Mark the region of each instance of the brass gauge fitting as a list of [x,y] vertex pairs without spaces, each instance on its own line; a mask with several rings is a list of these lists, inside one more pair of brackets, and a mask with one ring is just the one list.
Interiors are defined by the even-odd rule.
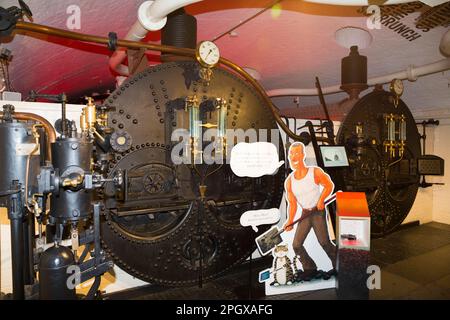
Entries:
[[406,118],[404,114],[403,113],[400,117],[399,134],[399,141],[400,139],[399,146],[399,156],[402,157],[403,157],[406,145],[407,139],[407,133],[406,131],[407,127],[406,122]]

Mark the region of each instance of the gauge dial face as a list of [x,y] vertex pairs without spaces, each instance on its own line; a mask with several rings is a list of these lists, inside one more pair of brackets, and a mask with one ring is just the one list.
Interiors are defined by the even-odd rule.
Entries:
[[210,41],[203,41],[198,45],[197,52],[197,59],[200,64],[205,67],[211,68],[215,66],[219,63],[220,57],[220,51],[216,44]]
[[396,94],[398,97],[402,96],[402,95],[404,91],[404,86],[402,81],[398,79],[394,79],[391,83],[390,89],[392,93]]

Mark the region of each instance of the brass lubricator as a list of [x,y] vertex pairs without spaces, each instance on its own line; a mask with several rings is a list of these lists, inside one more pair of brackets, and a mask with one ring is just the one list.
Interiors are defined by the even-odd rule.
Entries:
[[[97,137],[103,142],[105,141],[104,137],[98,133],[96,128],[96,124],[102,124],[105,120],[104,116],[98,119],[97,118],[97,109],[93,98],[87,97],[88,102],[85,108],[83,108],[82,113],[80,117],[80,127],[83,133],[88,134],[91,138],[95,135]],[[107,122],[107,117],[106,120]]]

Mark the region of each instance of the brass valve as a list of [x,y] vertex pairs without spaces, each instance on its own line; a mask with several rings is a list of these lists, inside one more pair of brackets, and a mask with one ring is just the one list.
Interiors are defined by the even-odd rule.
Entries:
[[188,111],[188,109],[194,107],[194,108],[198,108],[199,106],[199,100],[197,96],[198,95],[192,95],[194,96],[189,96],[185,98],[185,111]]
[[70,187],[75,188],[82,184],[83,180],[84,180],[83,176],[79,175],[77,177],[72,179],[73,178],[67,178],[63,180],[62,185],[64,187]]
[[211,68],[206,68],[202,67],[199,72],[199,75],[200,77],[204,82],[207,86],[209,85],[211,81],[213,76],[213,72]]
[[205,185],[200,185],[199,188],[200,196],[202,200],[205,199],[207,190],[207,186]]

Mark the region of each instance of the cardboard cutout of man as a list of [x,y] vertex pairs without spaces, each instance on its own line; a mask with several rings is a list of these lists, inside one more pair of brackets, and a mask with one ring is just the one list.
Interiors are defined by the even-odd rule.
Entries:
[[285,187],[288,203],[288,219],[285,225],[286,231],[291,231],[294,226],[288,226],[294,222],[299,206],[303,216],[307,217],[298,224],[293,242],[293,248],[303,267],[303,272],[298,272],[297,281],[308,280],[315,276],[318,272],[316,264],[309,255],[304,246],[304,243],[311,229],[313,229],[320,244],[331,261],[334,268],[328,272],[331,275],[335,274],[336,254],[336,248],[330,240],[327,224],[327,216],[325,208],[325,201],[332,193],[334,188],[334,184],[328,175],[319,167],[306,166],[305,159],[305,147],[302,143],[296,142],[289,148],[289,156],[290,166],[293,171],[285,181]]

